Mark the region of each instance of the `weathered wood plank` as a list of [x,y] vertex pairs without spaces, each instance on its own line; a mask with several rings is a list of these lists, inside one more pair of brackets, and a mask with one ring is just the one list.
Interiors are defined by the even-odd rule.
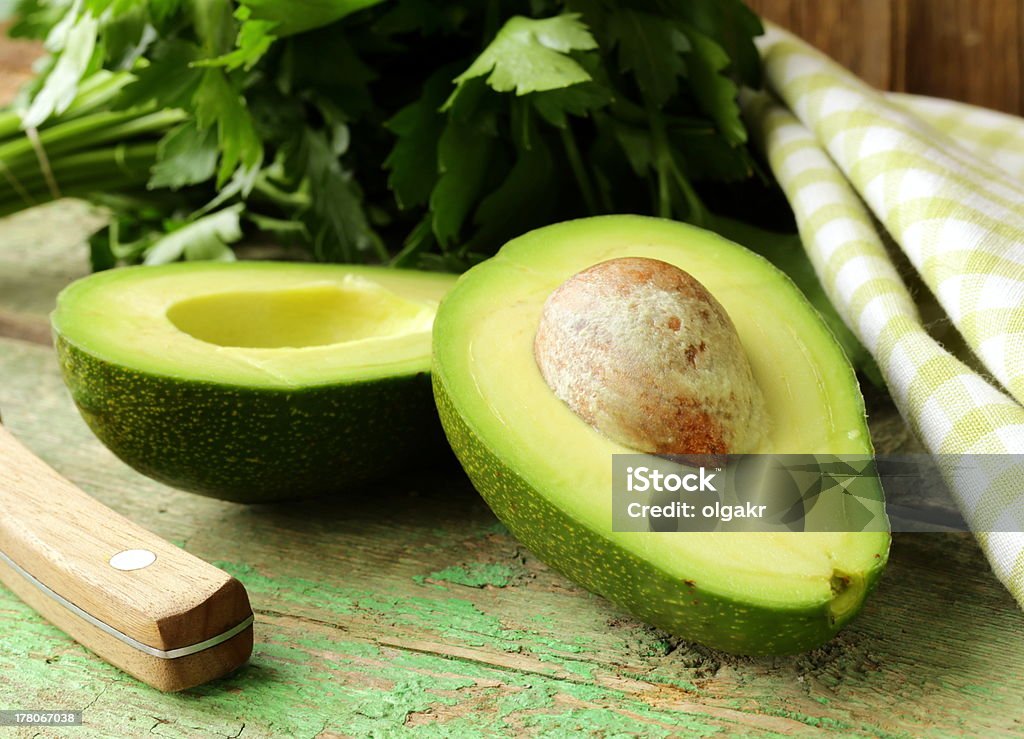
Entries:
[[579,589],[536,561],[501,528],[459,474],[433,480],[406,479],[352,501],[319,501],[283,506],[239,507],[174,491],[133,473],[100,447],[76,415],[57,376],[51,350],[22,342],[1,340],[0,361],[5,418],[10,428],[42,456],[113,507],[193,552],[229,569],[248,586],[258,617],[258,643],[252,666],[219,684],[178,696],[161,696],[94,659],[6,593],[0,593],[1,705],[88,707],[86,737],[143,730],[174,737],[202,732],[232,736],[245,722],[245,735],[270,736],[275,732],[360,734],[389,727],[428,725],[438,731],[556,731],[583,725],[666,735],[686,729],[698,735],[715,731],[801,733],[816,725],[870,735],[945,735],[964,728],[974,732],[1021,730],[1019,706],[1024,705],[1024,619],[992,577],[970,537],[910,535],[896,538],[892,568],[862,617],[832,644],[802,657],[762,660],[734,658],[668,637],[637,623],[603,600]]
[[[0,339],[0,411],[9,427],[40,455],[102,501],[181,546],[230,570],[246,583],[258,615],[256,652],[251,666],[216,684],[178,696],[161,695],[108,667],[45,623],[4,589],[0,594],[0,707],[84,707],[86,725],[73,736],[304,736],[391,735],[408,728],[430,735],[511,734],[812,735],[825,728],[843,735],[926,736],[1024,734],[1024,618],[990,573],[971,537],[956,535],[896,536],[890,569],[862,617],[827,647],[799,657],[767,660],[739,659],[680,641],[636,622],[602,599],[586,593],[538,562],[506,533],[458,473],[424,481],[413,474],[352,500],[245,508],[177,492],[133,473],[97,443],[76,414],[57,374],[45,317],[59,288],[88,269],[82,236],[97,220],[81,207],[61,204],[4,221],[0,231],[0,333],[31,341]],[[811,40],[840,49],[839,56],[877,84],[888,85],[889,62],[886,0],[853,3],[761,0],[815,30]],[[991,28],[997,17],[989,5],[966,19]],[[975,59],[971,48],[953,54],[963,64]],[[897,442],[903,429],[888,429]]]
[[[895,540],[891,568],[861,617],[828,646],[804,656],[780,659],[739,659],[669,637],[636,622],[602,599],[581,590],[535,560],[500,526],[459,473],[421,480],[414,473],[351,499],[253,507],[236,506],[172,490],[130,471],[98,443],[75,412],[58,375],[52,349],[29,342],[0,338],[0,408],[9,427],[40,455],[95,496],[146,527],[236,574],[249,589],[258,618],[256,652],[251,666],[219,683],[178,696],[163,696],[106,666],[48,625],[4,590],[0,594],[0,706],[86,708],[86,724],[75,736],[159,735],[326,736],[392,734],[404,728],[439,735],[475,733],[640,733],[653,736],[726,734],[809,735],[824,727],[844,735],[938,736],[1024,732],[1020,708],[1024,703],[1024,618],[992,576],[970,536],[904,535]],[[9,250],[3,277],[9,285],[37,284],[37,292],[12,292],[23,319],[43,324],[56,288],[84,267],[82,247],[67,247],[74,259],[58,268],[58,253],[46,254],[47,269]],[[888,416],[882,419],[892,443],[901,443],[901,433]]]
[[81,201],[66,200],[34,209],[0,220],[0,305],[8,324],[20,323],[27,326],[29,318],[44,319],[53,308],[56,295],[63,287],[89,271],[88,249],[85,238],[103,223],[102,213]]

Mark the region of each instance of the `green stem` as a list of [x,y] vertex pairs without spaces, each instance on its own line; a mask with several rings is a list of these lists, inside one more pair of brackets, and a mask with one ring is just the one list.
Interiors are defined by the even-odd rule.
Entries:
[[679,169],[675,162],[671,161],[671,170],[677,185],[682,192],[687,202],[691,222],[696,225],[701,226],[707,222],[709,217],[708,211],[689,181]]
[[[144,185],[148,178],[148,173],[141,176],[133,178],[126,177],[122,174],[105,178],[89,178],[86,182],[69,185],[62,193],[65,197],[82,197],[99,192],[106,192],[123,189],[134,188]],[[26,206],[24,202],[19,199],[15,201],[0,200],[0,217],[8,215],[24,210]],[[39,203],[47,202],[52,199],[48,190],[44,189],[37,194]]]
[[[40,141],[48,153],[58,155],[69,150],[79,150],[104,143],[119,142],[132,137],[155,133],[162,134],[187,117],[184,112],[176,109],[167,109],[141,116],[135,111],[112,115],[106,125],[100,120],[76,133],[61,131],[59,135],[57,127],[40,133]],[[82,120],[100,119],[106,115],[101,113]]]
[[163,135],[171,128],[187,118],[187,114],[178,109],[165,109],[139,117],[131,118],[119,124],[96,129],[81,137],[61,139],[52,143],[45,140],[41,134],[40,138],[47,152],[59,155],[68,151],[76,151],[89,147],[118,142],[151,134]]
[[[53,177],[62,195],[68,189],[87,183],[91,180],[121,177],[134,180],[147,175],[156,159],[157,147],[155,143],[130,146],[120,146],[109,149],[83,152],[67,157],[52,164]],[[51,199],[48,181],[41,170],[37,169],[17,179],[18,188],[4,180],[0,180],[0,203],[18,202],[22,208]]]
[[564,148],[571,167],[588,211],[592,216],[601,212],[590,179],[570,128],[567,124],[566,126],[559,129]]
[[[109,148],[80,152],[51,161],[51,170],[58,184],[65,178],[81,173],[88,174],[92,172],[120,170],[131,174],[140,169],[148,169],[156,161],[157,143],[147,143],[129,146],[125,145]],[[45,174],[38,167],[33,170],[15,173],[19,182],[28,189],[45,180]]]
[[21,118],[19,114],[12,110],[5,110],[0,115],[0,140],[8,139],[13,136],[19,136],[23,135],[21,131]]
[[[154,133],[163,133],[187,115],[177,110],[163,110],[139,117],[137,112],[117,113],[100,113],[66,123],[40,133],[39,140],[52,169],[56,168],[63,157],[96,146],[124,141],[137,136]],[[38,153],[27,138],[23,138],[0,145],[0,160],[6,171],[3,178],[19,183],[40,171],[40,165]]]
[[282,207],[303,209],[310,207],[310,199],[307,194],[296,191],[287,191],[278,187],[264,177],[260,176],[256,180],[252,193],[260,195],[268,201]]
[[57,117],[54,121],[66,121],[87,114],[95,112],[99,109],[105,107],[114,100],[127,85],[134,81],[135,77],[127,72],[112,72],[101,70],[86,78],[81,84],[76,98],[64,113]]
[[659,110],[649,103],[647,107],[654,150],[655,167],[657,174],[657,202],[656,211],[659,216],[665,218],[672,218],[672,197],[671,186],[673,182],[679,188],[686,202],[689,220],[693,223],[699,225],[705,222],[707,218],[706,209],[689,182],[680,170],[673,156],[666,129],[664,118]]
[[[42,131],[39,136],[40,143],[49,151],[51,146],[57,146],[63,141],[79,141],[96,131],[101,131],[129,120],[138,115],[131,112],[104,112],[67,122]],[[6,166],[11,167],[13,161],[20,157],[35,157],[33,146],[26,136],[22,134],[16,138],[0,145],[0,159]]]
[[[130,175],[120,170],[98,171],[64,176],[60,183],[60,197],[72,196],[84,186],[92,188],[96,182],[133,182],[142,177],[144,173]],[[31,200],[27,203],[21,193],[0,192],[0,204],[16,206],[16,210],[24,209],[44,202],[48,202],[54,199],[53,195],[46,183],[37,183],[26,191]]]
[[[716,129],[711,122],[698,116],[678,115],[670,115],[655,109],[663,121],[666,128],[683,134],[704,135],[714,134]],[[651,109],[650,105],[641,106],[623,97],[617,97],[609,108],[616,119],[635,125],[642,126],[648,123]]]
[[671,193],[669,187],[669,163],[670,153],[668,149],[667,135],[661,113],[652,103],[646,100],[647,119],[650,127],[654,157],[654,164],[657,176],[656,204],[654,210],[659,217],[666,218],[671,218]]

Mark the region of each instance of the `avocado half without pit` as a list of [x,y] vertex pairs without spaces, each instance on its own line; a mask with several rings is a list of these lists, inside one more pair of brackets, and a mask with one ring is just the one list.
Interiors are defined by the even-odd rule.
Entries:
[[872,450],[856,374],[825,324],[792,282],[763,258],[714,234],[680,223],[634,216],[606,216],[547,226],[509,242],[494,258],[471,269],[443,301],[434,324],[433,390],[448,439],[475,486],[511,532],[548,564],[644,620],[680,636],[735,653],[763,655],[803,652],[827,641],[858,612],[884,568],[890,543],[888,532],[615,532],[612,523],[612,454],[708,454],[728,453],[870,455]]
[[429,385],[431,328],[440,299],[454,283],[454,276],[371,267],[263,262],[191,263],[112,270],[81,279],[62,291],[52,319],[61,367],[72,397],[92,431],[121,459],[149,476],[187,490],[241,502],[262,502],[331,493],[421,460],[424,454],[444,448]]

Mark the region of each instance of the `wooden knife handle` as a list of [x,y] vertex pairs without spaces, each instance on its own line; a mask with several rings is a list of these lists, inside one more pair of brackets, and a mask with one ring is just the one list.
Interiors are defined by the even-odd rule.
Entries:
[[0,580],[44,617],[105,660],[162,691],[178,691],[226,674],[249,660],[253,642],[252,613],[245,588],[233,577],[150,533],[92,499],[34,455],[0,425]]

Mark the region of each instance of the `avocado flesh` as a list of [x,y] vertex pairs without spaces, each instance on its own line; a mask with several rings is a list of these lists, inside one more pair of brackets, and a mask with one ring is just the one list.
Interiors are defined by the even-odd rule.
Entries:
[[439,300],[455,282],[453,276],[369,267],[262,262],[192,263],[113,270],[86,277],[63,290],[52,319],[63,376],[84,418],[100,439],[126,462],[144,473],[178,487],[229,500],[260,502],[335,492],[372,478],[439,447],[440,433],[429,391],[430,330]]
[[534,231],[507,244],[496,257],[468,272],[444,301],[434,325],[434,391],[449,440],[477,488],[510,530],[549,564],[657,626],[712,646],[749,655],[799,652],[824,643],[858,611],[885,564],[889,542],[888,533],[629,533],[612,531],[611,455],[635,451],[618,445],[578,418],[544,383],[533,357],[533,339],[546,296],[572,275],[596,263],[622,256],[650,257],[674,264],[701,280],[731,316],[765,398],[770,426],[757,453],[870,454],[872,450],[856,376],[830,333],[796,287],[764,259],[713,234],[681,224],[633,216],[609,216],[560,224]]

